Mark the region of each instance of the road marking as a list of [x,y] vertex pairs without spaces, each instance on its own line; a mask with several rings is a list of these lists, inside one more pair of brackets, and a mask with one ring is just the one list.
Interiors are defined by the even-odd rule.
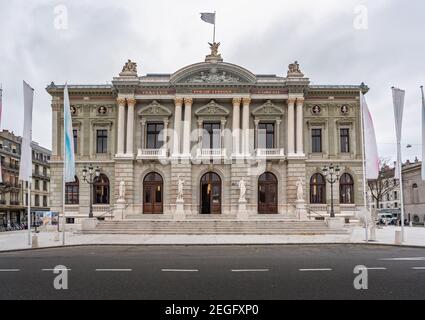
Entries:
[[0,272],[18,272],[21,270],[19,269],[0,269]]
[[268,272],[271,270],[267,269],[235,269],[231,270],[231,272]]
[[372,268],[367,267],[365,268],[359,268],[359,270],[387,270],[387,268],[381,267],[370,267]]
[[131,269],[97,269],[94,271],[99,272],[130,272],[133,270]]
[[71,271],[71,269],[42,269],[43,272],[47,272],[60,271]]
[[315,271],[319,272],[328,271],[332,271],[332,269],[328,268],[323,268],[319,269],[299,269],[300,272],[317,272]]
[[425,270],[425,267],[414,267],[411,269],[416,270]]
[[394,258],[378,259],[381,261],[425,261],[425,257],[415,257],[411,258]]
[[195,269],[163,269],[160,271],[165,272],[199,272],[199,270]]

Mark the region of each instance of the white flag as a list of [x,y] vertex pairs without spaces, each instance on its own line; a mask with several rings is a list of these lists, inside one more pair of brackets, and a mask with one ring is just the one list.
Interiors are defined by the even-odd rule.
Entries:
[[201,18],[204,22],[208,23],[213,24],[215,25],[215,21],[216,15],[215,13],[201,13]]
[[74,148],[73,133],[72,118],[70,110],[70,104],[67,83],[64,90],[64,150],[64,175],[65,183],[71,182],[75,182],[75,159]]
[[392,90],[394,110],[395,120],[396,133],[397,143],[397,158],[398,164],[395,171],[395,179],[400,179],[399,165],[402,161],[400,143],[401,145],[402,131],[402,126],[404,106],[405,91],[394,87],[393,86]]
[[[2,88],[0,88],[0,126],[1,128],[1,124],[2,110]],[[0,183],[3,183],[2,173],[1,162],[0,165]]]
[[366,179],[370,179],[373,180],[378,178],[379,174],[379,158],[375,131],[372,117],[367,104],[363,93],[361,93],[361,105],[363,117],[364,135],[364,150],[366,177]]
[[422,95],[422,180],[425,181],[425,97],[423,87],[421,87]]
[[32,175],[32,151],[31,147],[32,137],[32,125],[33,103],[33,95],[34,91],[24,80],[23,84],[24,102],[24,125],[22,138],[20,167],[19,178],[21,181],[25,181],[30,182]]

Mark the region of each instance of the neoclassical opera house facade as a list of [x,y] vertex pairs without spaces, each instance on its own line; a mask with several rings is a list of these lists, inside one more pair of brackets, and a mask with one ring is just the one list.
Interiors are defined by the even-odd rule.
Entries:
[[[138,75],[136,63],[128,61],[119,75],[106,85],[69,85],[77,169],[76,182],[67,184],[65,189],[67,226],[77,228],[90,214],[90,197],[93,202],[92,211],[95,217],[130,220],[145,219],[187,220],[206,219],[224,220],[263,219],[301,220],[329,216],[332,196],[336,217],[352,218],[357,208],[362,206],[362,159],[359,93],[368,91],[366,85],[310,85],[310,81],[301,71],[297,62],[290,64],[286,75],[256,74],[240,66],[224,62],[218,51],[218,44],[214,44],[205,61],[184,67],[171,74],[156,74]],[[63,85],[50,84],[46,89],[52,98],[53,146],[51,168],[52,211],[62,212],[63,140]],[[340,168],[340,180],[333,184],[333,193],[322,168],[332,164]],[[91,187],[83,178],[83,168],[100,168],[100,174]]]

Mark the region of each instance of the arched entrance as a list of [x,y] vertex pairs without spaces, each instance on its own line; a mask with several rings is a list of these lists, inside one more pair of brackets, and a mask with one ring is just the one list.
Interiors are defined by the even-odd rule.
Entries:
[[213,172],[209,172],[204,175],[201,179],[200,183],[200,187],[201,197],[200,195],[201,202],[200,207],[201,205],[201,214],[221,214],[221,180],[220,176]]
[[163,181],[162,176],[154,172],[147,175],[144,180],[143,185],[143,214],[163,214]]
[[269,172],[267,172],[259,177],[258,184],[258,214],[278,214],[278,198],[277,194],[278,188],[278,182],[276,176]]

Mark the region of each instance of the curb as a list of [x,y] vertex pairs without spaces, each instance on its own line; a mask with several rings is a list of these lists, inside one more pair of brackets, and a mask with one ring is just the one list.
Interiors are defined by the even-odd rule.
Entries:
[[118,247],[122,246],[133,247],[162,247],[160,246],[177,247],[204,246],[204,247],[223,246],[256,246],[260,247],[271,246],[330,246],[334,245],[355,246],[380,246],[384,247],[407,248],[425,249],[425,246],[415,245],[398,245],[386,243],[373,243],[355,242],[351,243],[343,242],[332,242],[330,243],[280,243],[234,243],[212,244],[198,244],[194,243],[188,244],[124,244],[126,243],[118,244],[104,244],[106,243],[98,244],[94,243],[88,244],[79,244],[60,246],[54,246],[35,248],[25,248],[5,250],[0,250],[0,254],[5,253],[48,250],[49,249],[73,248],[86,247]]

